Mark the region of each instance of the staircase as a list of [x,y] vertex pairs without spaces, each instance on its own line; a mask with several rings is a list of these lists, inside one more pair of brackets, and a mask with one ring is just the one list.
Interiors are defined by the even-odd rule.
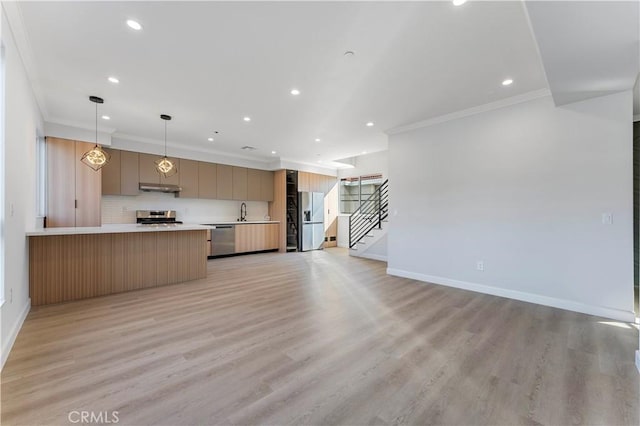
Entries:
[[388,180],[385,180],[381,186],[366,200],[362,202],[358,209],[349,217],[349,249],[350,255],[378,260],[386,261],[386,244],[389,209],[388,200]]

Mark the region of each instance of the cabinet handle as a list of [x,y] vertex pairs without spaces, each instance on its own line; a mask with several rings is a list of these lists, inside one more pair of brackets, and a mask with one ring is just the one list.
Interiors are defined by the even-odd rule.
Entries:
[[74,201],[74,208],[77,209],[78,207],[78,202],[76,198]]

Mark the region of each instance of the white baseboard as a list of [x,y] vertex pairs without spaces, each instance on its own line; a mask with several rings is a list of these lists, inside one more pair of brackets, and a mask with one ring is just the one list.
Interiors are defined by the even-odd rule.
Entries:
[[635,353],[635,363],[637,368],[640,374],[640,350],[637,350]]
[[447,278],[427,275],[393,268],[387,268],[387,274],[435,284],[458,288],[466,290],[508,298],[557,308],[592,315],[599,316],[616,320],[631,323],[635,321],[635,313],[632,311],[627,311],[599,306],[589,305],[578,302],[507,289],[489,286],[481,284],[455,280]]
[[0,366],[0,372],[2,368],[3,368],[19,332],[30,310],[31,306],[31,301],[29,298],[26,303],[16,322],[7,337],[6,341],[2,342]]
[[387,262],[387,256],[383,255],[365,253],[361,254],[357,254],[357,252],[354,254],[352,254],[353,256],[365,258],[380,261]]

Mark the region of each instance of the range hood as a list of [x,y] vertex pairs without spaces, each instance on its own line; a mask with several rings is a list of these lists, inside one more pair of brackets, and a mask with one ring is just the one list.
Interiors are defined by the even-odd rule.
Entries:
[[169,184],[147,183],[139,183],[139,190],[146,192],[154,192],[173,193],[178,194],[182,190],[181,186]]

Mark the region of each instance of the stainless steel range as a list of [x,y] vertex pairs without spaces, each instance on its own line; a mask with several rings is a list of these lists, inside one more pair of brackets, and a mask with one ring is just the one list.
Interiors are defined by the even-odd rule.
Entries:
[[136,210],[136,222],[141,225],[175,225],[184,223],[176,220],[176,212],[171,210]]

